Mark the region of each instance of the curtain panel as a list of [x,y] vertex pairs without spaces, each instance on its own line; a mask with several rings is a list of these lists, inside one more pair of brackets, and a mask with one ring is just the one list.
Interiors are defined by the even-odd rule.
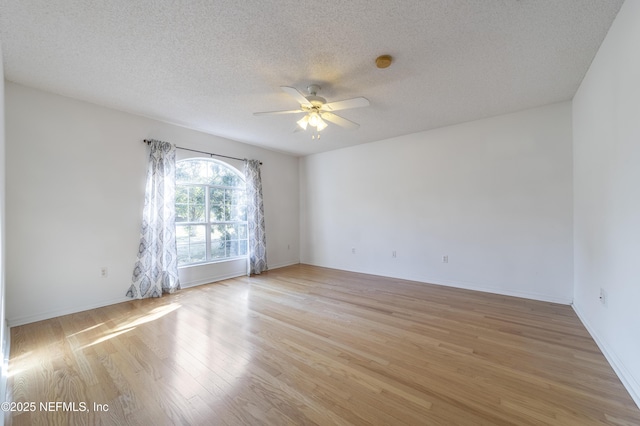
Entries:
[[249,259],[249,263],[248,274],[259,274],[268,269],[267,264],[266,241],[264,213],[260,167],[260,162],[257,160],[245,160],[244,165],[244,169],[246,182],[247,200],[247,208]]
[[175,182],[176,168],[175,163],[176,147],[169,143],[155,140],[151,140],[146,184],[145,197],[139,247],[132,278],[132,283],[127,293],[128,297],[139,299],[151,297],[159,297],[164,293],[173,293],[180,288],[177,263],[176,232],[175,223]]

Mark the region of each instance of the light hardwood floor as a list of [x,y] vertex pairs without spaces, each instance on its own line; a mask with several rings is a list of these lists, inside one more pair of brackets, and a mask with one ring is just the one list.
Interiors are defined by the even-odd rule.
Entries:
[[[243,277],[186,290],[157,299],[129,302],[12,328],[8,395],[14,403],[36,403],[35,411],[9,414],[6,421],[15,425],[62,424],[165,425],[169,424],[256,425],[351,424],[482,425],[583,425],[598,424],[640,425],[640,412],[571,308],[566,306],[308,266],[296,265],[249,278]],[[45,412],[39,404],[51,401],[68,402],[68,406],[48,406]]]

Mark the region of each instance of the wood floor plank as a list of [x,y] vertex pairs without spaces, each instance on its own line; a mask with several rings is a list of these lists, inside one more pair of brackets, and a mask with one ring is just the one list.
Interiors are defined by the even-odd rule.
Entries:
[[[146,425],[150,424],[283,425],[360,425],[364,424],[495,425],[639,425],[640,412],[572,309],[568,306],[296,264],[252,277],[241,277],[189,289],[157,299],[128,302],[12,328],[8,396],[13,403],[35,403],[37,410],[7,413],[6,424]],[[89,409],[80,412],[62,409],[42,410],[39,403],[85,403]]]

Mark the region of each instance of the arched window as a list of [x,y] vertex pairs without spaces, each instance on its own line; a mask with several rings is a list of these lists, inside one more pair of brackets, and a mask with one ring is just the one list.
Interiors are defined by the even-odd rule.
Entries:
[[197,158],[178,161],[176,165],[176,234],[178,258],[178,265],[183,266],[243,257],[247,256],[247,229],[245,183],[243,176],[230,166],[217,160]]

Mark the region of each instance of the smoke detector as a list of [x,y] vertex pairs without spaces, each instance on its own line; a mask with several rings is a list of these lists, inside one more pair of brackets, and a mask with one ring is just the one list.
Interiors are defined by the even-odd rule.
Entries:
[[392,62],[392,57],[389,55],[382,55],[375,59],[376,66],[381,69],[386,68],[390,66]]

